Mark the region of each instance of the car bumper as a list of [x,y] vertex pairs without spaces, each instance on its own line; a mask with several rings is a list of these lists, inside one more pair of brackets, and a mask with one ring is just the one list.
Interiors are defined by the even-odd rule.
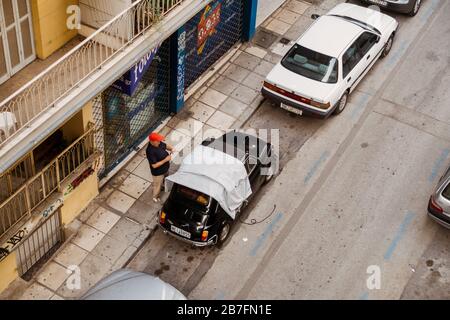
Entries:
[[162,225],[158,222],[158,226],[160,227],[164,234],[167,234],[183,242],[193,245],[197,247],[205,247],[215,245],[217,242],[217,236],[215,235],[205,242],[194,241],[183,237],[168,230]]
[[379,5],[378,3],[368,0],[360,0],[363,2],[368,5],[376,5],[385,10],[398,12],[400,13],[404,13],[406,14],[411,12],[414,6],[414,1],[408,1],[410,2],[404,4],[392,2],[387,2],[386,6]]
[[450,229],[450,217],[447,216],[433,209],[429,202],[428,209],[428,214],[431,219],[433,219],[433,220],[446,228]]
[[331,108],[327,110],[323,111],[319,111],[307,107],[298,103],[293,102],[278,95],[273,93],[265,88],[263,87],[261,91],[263,96],[268,99],[278,104],[282,103],[293,107],[303,111],[303,115],[304,115],[321,118],[325,119],[329,117],[333,112],[335,108]]

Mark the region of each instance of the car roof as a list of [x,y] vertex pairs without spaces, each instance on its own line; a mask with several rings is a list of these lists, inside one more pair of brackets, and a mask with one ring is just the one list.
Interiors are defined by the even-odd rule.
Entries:
[[265,147],[266,143],[261,139],[252,135],[237,131],[231,131],[209,143],[204,143],[204,145],[215,149],[221,151],[238,159],[244,163],[246,157],[245,144],[245,139],[248,138],[249,140],[249,154],[257,154],[252,151],[258,148],[258,143],[261,144],[261,150]]
[[313,24],[297,41],[298,44],[311,50],[333,57],[337,58],[363,30],[363,28],[353,23],[338,17],[324,15],[318,18]]
[[82,297],[81,300],[185,300],[186,298],[175,288],[156,277],[146,274],[125,269],[121,269],[112,273],[107,277],[101,280]]

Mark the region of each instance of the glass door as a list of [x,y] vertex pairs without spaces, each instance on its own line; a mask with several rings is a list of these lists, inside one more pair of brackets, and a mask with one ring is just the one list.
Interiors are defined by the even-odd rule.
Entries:
[[10,77],[35,59],[35,52],[30,5],[29,0],[0,0],[0,24],[2,43],[0,53],[0,82],[4,76],[2,73],[2,60],[4,60],[4,65]]

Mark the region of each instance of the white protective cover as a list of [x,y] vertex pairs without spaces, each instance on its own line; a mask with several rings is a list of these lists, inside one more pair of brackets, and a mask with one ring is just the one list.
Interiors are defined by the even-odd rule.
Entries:
[[200,145],[190,154],[184,159],[178,171],[166,179],[168,190],[172,187],[174,183],[190,188],[208,195],[216,200],[232,219],[235,219],[237,211],[243,203],[252,193],[251,187],[245,167],[243,163],[237,159],[225,153],[218,150]]

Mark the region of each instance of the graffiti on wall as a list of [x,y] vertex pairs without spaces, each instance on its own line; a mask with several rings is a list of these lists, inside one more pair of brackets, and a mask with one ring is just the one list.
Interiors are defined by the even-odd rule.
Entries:
[[66,190],[64,194],[64,197],[68,196],[71,193],[84,181],[93,174],[94,174],[95,170],[91,167],[90,167],[83,172],[83,173],[70,183]]
[[186,31],[183,30],[179,35],[178,38],[178,55],[177,78],[177,102],[181,103],[184,99],[185,76],[185,63],[186,51],[185,53],[186,47]]

